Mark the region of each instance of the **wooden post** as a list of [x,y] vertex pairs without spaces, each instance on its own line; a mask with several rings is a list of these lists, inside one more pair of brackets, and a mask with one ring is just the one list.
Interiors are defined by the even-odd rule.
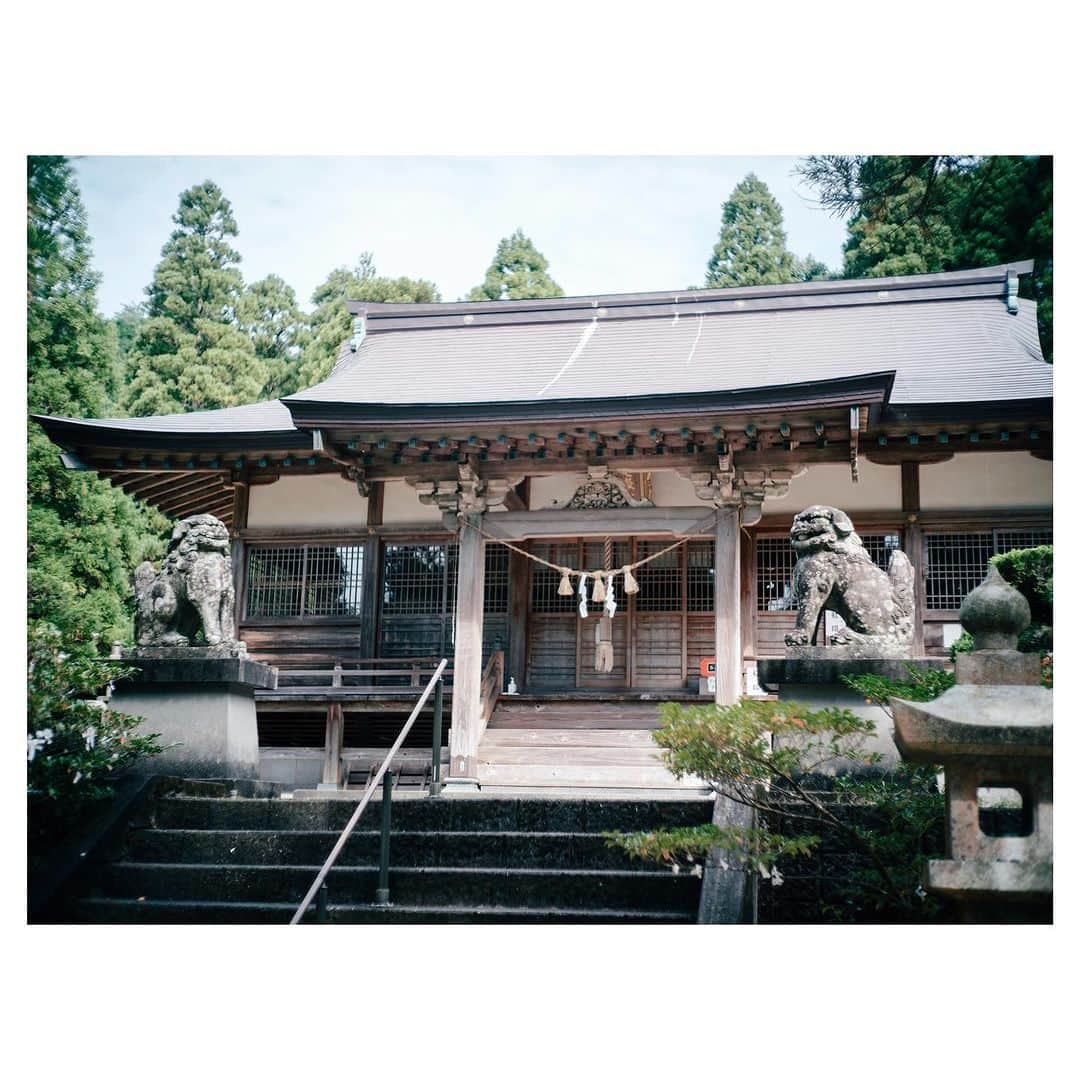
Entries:
[[372,658],[377,655],[377,626],[379,610],[379,560],[380,540],[375,530],[382,522],[384,484],[380,481],[372,482],[367,505],[367,516],[368,536],[364,545],[362,592],[362,619],[359,644],[361,657]]
[[516,551],[510,551],[508,567],[509,578],[508,632],[507,649],[507,666],[509,674],[514,677],[520,689],[526,682],[526,660],[530,562]]
[[247,469],[240,471],[234,471],[232,475],[233,491],[233,508],[231,534],[231,565],[234,587],[234,636],[239,639],[239,630],[246,603],[246,583],[245,544],[240,534],[247,528],[248,520],[249,490],[249,474]]
[[905,516],[905,524],[902,535],[903,548],[913,567],[915,590],[913,641],[912,646],[914,657],[925,656],[925,648],[923,618],[926,590],[923,542],[923,531],[919,522],[920,506],[920,486],[919,463],[915,461],[905,461],[901,463],[902,495],[902,506]]
[[715,700],[717,704],[734,704],[742,694],[742,658],[740,568],[740,508],[719,507],[717,513],[714,556],[714,596],[716,685]]
[[326,732],[324,762],[322,779],[319,785],[320,790],[331,788],[336,790],[341,784],[343,736],[344,722],[342,706],[335,702],[328,706],[326,718]]
[[458,577],[455,619],[455,640],[451,729],[450,734],[450,770],[447,780],[447,790],[457,787],[478,788],[477,751],[481,731],[480,698],[481,694],[483,607],[485,562],[484,541],[479,531],[482,514],[465,514],[459,532]]

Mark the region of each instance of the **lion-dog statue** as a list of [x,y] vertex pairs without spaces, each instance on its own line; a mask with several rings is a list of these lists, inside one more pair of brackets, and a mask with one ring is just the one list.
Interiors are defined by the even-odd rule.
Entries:
[[228,530],[219,519],[202,513],[185,518],[176,525],[160,570],[156,570],[150,561],[143,562],[135,572],[136,609],[135,635],[138,646],[181,646],[195,644],[200,628],[206,646],[234,641],[234,599]]
[[798,558],[794,571],[793,591],[798,608],[794,630],[784,638],[787,646],[817,645],[819,625],[827,609],[839,614],[847,626],[829,637],[831,645],[846,646],[848,656],[910,656],[914,622],[914,574],[910,561],[902,551],[893,550],[886,573],[872,561],[847,514],[833,507],[814,505],[795,516],[791,531],[791,544]]

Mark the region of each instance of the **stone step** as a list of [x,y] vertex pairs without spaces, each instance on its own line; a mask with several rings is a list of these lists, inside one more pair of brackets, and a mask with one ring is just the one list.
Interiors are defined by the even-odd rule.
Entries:
[[543,762],[528,761],[516,764],[486,764],[481,760],[478,765],[478,780],[482,787],[486,783],[507,785],[516,784],[535,786],[549,783],[557,785],[571,783],[593,787],[644,788],[685,787],[697,790],[701,785],[689,779],[678,780],[661,764],[569,764],[557,761]]
[[508,746],[482,740],[477,752],[477,760],[480,765],[539,765],[544,764],[582,766],[664,766],[658,750],[654,747],[638,745],[577,746],[568,751],[565,747],[540,745]]
[[[525,867],[601,869],[657,869],[612,847],[601,834],[574,832],[511,832],[477,831],[467,832],[397,831],[392,834],[391,851],[394,864],[415,867]],[[339,834],[327,831],[224,831],[165,829],[149,829],[132,832],[125,846],[124,861],[133,862],[238,865],[319,865],[331,851]],[[377,830],[358,830],[351,836],[339,858],[338,865],[373,865],[379,859],[380,835]]]
[[[685,798],[652,798],[635,793],[630,797],[552,799],[546,793],[541,797],[492,798],[488,797],[394,798],[392,819],[394,830],[435,831],[601,832],[607,830],[632,830],[702,824],[711,820],[712,800],[694,798],[688,788]],[[153,811],[154,823],[158,828],[236,830],[272,829],[340,832],[351,816],[361,795],[357,792],[355,801],[348,799],[321,800],[245,799],[185,797],[164,797],[156,800]],[[378,821],[378,800],[370,803],[360,823],[373,829]]]
[[[550,908],[696,912],[701,883],[696,877],[664,871],[564,870],[514,868],[419,868],[390,866],[390,896],[402,904],[418,907],[461,907]],[[176,901],[202,901],[298,904],[314,879],[320,867],[117,862],[104,867],[100,879],[100,895],[112,899]],[[379,879],[378,866],[336,866],[327,877],[331,903],[371,904]]]
[[480,746],[531,746],[566,747],[574,749],[588,747],[633,746],[658,749],[649,730],[637,729],[612,729],[594,730],[570,729],[503,728],[495,729],[488,727],[481,740]]
[[[695,922],[695,913],[682,910],[662,910],[646,911],[631,909],[441,905],[424,906],[392,904],[388,908],[371,904],[330,904],[328,908],[328,922],[338,924],[438,923],[451,924],[674,924]],[[107,924],[143,923],[150,924],[287,924],[298,904],[201,901],[167,901],[96,898],[80,901],[72,916],[80,922]],[[316,921],[313,907],[305,916],[305,924]]]

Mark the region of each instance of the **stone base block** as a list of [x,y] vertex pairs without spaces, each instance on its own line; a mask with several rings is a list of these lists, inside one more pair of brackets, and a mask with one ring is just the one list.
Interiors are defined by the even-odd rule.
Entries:
[[[872,770],[890,769],[900,762],[900,757],[893,739],[893,722],[881,707],[868,704],[865,698],[841,682],[840,676],[871,674],[895,681],[910,681],[908,665],[921,669],[943,668],[946,661],[933,658],[908,659],[892,658],[837,658],[835,650],[815,648],[791,652],[784,658],[758,660],[758,679],[763,686],[776,690],[781,701],[803,703],[813,709],[832,707],[848,709],[857,716],[871,720],[875,726],[875,734],[865,741],[866,750],[883,756]],[[842,762],[820,770],[827,774],[857,771],[855,763]]]
[[130,650],[123,661],[140,669],[134,680],[119,684],[112,697],[113,708],[143,718],[142,731],[160,734],[160,744],[167,747],[164,753],[144,761],[139,767],[146,773],[170,772],[187,777],[257,778],[259,774],[259,752],[254,690],[276,686],[276,670],[242,657],[215,655],[210,649]]

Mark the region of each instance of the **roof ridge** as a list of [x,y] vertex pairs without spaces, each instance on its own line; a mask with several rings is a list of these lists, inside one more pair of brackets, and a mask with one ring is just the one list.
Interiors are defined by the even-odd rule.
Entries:
[[397,316],[513,313],[573,311],[589,317],[600,307],[665,306],[683,304],[695,305],[741,299],[758,300],[775,297],[844,295],[852,293],[918,289],[947,289],[978,284],[1005,284],[1011,273],[1020,276],[1032,273],[1033,260],[1017,260],[993,266],[922,274],[850,279],[842,278],[748,286],[732,286],[721,288],[693,288],[639,292],[592,294],[559,297],[474,301],[451,301],[431,303],[390,303],[346,300],[348,310],[355,315],[365,315],[376,321]]

